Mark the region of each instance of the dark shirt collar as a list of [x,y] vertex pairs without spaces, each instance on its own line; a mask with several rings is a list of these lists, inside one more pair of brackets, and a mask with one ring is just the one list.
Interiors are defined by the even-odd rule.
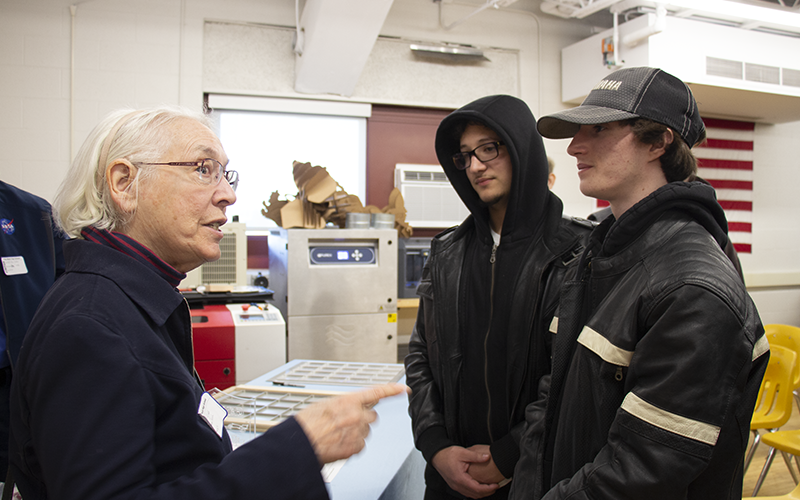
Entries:
[[81,231],[81,236],[86,240],[91,241],[116,250],[133,258],[142,264],[150,268],[169,283],[173,287],[177,288],[180,283],[187,275],[178,271],[158,257],[149,249],[132,238],[124,234],[96,228],[92,226],[88,226]]

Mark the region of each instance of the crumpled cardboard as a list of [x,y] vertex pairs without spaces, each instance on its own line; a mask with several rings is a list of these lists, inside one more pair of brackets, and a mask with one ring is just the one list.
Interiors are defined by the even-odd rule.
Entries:
[[382,209],[372,205],[364,206],[356,195],[348,194],[330,175],[325,168],[295,161],[293,165],[293,176],[299,191],[294,200],[280,200],[277,191],[272,193],[268,202],[263,202],[262,215],[273,220],[280,226],[286,228],[322,228],[329,222],[344,228],[347,212],[368,213],[387,213],[395,216],[395,225],[401,237],[409,238],[413,233],[413,228],[405,222],[406,212],[402,195],[396,187],[390,194],[389,204]]

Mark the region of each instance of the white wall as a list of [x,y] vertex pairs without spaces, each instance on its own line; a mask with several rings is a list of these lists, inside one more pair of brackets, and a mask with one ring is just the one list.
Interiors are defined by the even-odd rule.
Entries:
[[[207,19],[295,26],[294,0],[91,0],[78,4],[74,21],[75,45],[71,52],[71,22],[69,0],[0,0],[0,178],[52,201],[70,159],[92,127],[109,111],[123,106],[139,107],[160,103],[176,103],[199,109],[202,104],[203,21]],[[800,129],[798,123],[756,126],[753,254],[741,256],[748,281],[763,287],[752,292],[766,322],[789,322],[800,324],[800,262],[800,225],[794,219],[800,211],[800,198],[794,192],[800,181],[800,158],[793,151]],[[520,58],[520,95],[538,117],[564,108],[560,96],[560,50],[564,47],[591,35],[587,24],[559,19],[536,11],[537,0],[521,0],[508,9],[490,9],[448,32],[439,26],[437,5],[430,0],[395,0],[380,34],[425,40],[457,42],[519,50]],[[566,213],[585,216],[593,210],[594,201],[580,195],[574,160],[566,154],[567,140],[545,142],[556,164],[556,193],[564,200]],[[477,4],[445,3],[443,20],[449,24],[474,10]],[[71,83],[70,54],[74,53],[74,87]]]
[[[71,19],[68,0],[3,0],[0,4],[0,101],[7,119],[0,121],[0,146],[7,153],[0,158],[0,175],[3,179],[51,200],[69,161],[91,128],[109,111],[123,106],[139,107],[159,103],[178,103],[199,109],[202,103],[203,21],[207,19],[294,26],[294,0],[97,0],[79,2],[74,20],[74,116],[70,121],[70,47]],[[439,26],[437,5],[429,0],[395,0],[381,34],[415,39],[456,42],[520,50],[520,95],[538,116],[543,102],[560,103],[560,48],[589,35],[587,25],[548,17],[544,21],[526,10],[488,10],[448,32]],[[582,214],[590,204],[563,175],[558,186],[568,205],[573,199],[580,205],[572,212]],[[475,10],[475,4],[445,4],[444,21],[449,24]],[[522,0],[515,5],[533,9],[539,3]],[[384,101],[391,102],[391,91]],[[70,146],[71,120],[73,137]],[[436,104],[407,102],[403,104]]]
[[[800,157],[792,151],[800,136],[800,122],[776,125],[757,124],[755,129],[754,158],[753,248],[753,254],[740,256],[750,291],[764,323],[782,323],[800,326],[800,242],[800,197],[797,193],[797,187],[800,180]],[[761,284],[765,286],[753,287]]]

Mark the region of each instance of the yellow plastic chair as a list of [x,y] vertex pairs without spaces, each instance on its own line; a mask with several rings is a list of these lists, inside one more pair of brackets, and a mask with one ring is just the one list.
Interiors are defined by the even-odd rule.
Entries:
[[[770,345],[779,345],[791,349],[800,357],[800,328],[791,325],[775,324],[769,324],[764,326],[765,334]],[[793,379],[793,394],[799,410],[800,408],[800,360],[799,360],[795,367],[795,371]]]
[[756,497],[758,498],[750,497],[743,497],[742,500],[800,500],[800,484],[790,492],[784,495],[763,497]]
[[771,466],[777,451],[781,451],[785,462],[795,483],[798,484],[798,478],[792,465],[790,455],[796,456],[800,455],[800,430],[789,430],[785,431],[778,431],[767,433],[762,436],[762,442],[771,447],[764,465],[755,486],[753,496],[757,494]]
[[791,415],[793,392],[792,378],[798,356],[794,351],[781,346],[770,346],[770,359],[762,381],[752,418],[750,428],[754,439],[745,459],[744,472],[748,469],[757,448],[762,438],[759,429],[765,429],[772,431],[778,429],[788,421]]

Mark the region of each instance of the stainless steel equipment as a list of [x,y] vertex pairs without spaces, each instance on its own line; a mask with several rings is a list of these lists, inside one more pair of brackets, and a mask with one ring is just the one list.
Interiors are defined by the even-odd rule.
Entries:
[[417,298],[416,290],[422,277],[422,271],[430,252],[431,241],[432,237],[418,238],[399,238],[398,253],[398,298]]
[[395,363],[397,359],[397,261],[398,235],[395,229],[272,229],[269,236],[270,268],[270,285],[274,292],[274,303],[285,315],[288,332],[288,359],[310,359],[344,361]]

